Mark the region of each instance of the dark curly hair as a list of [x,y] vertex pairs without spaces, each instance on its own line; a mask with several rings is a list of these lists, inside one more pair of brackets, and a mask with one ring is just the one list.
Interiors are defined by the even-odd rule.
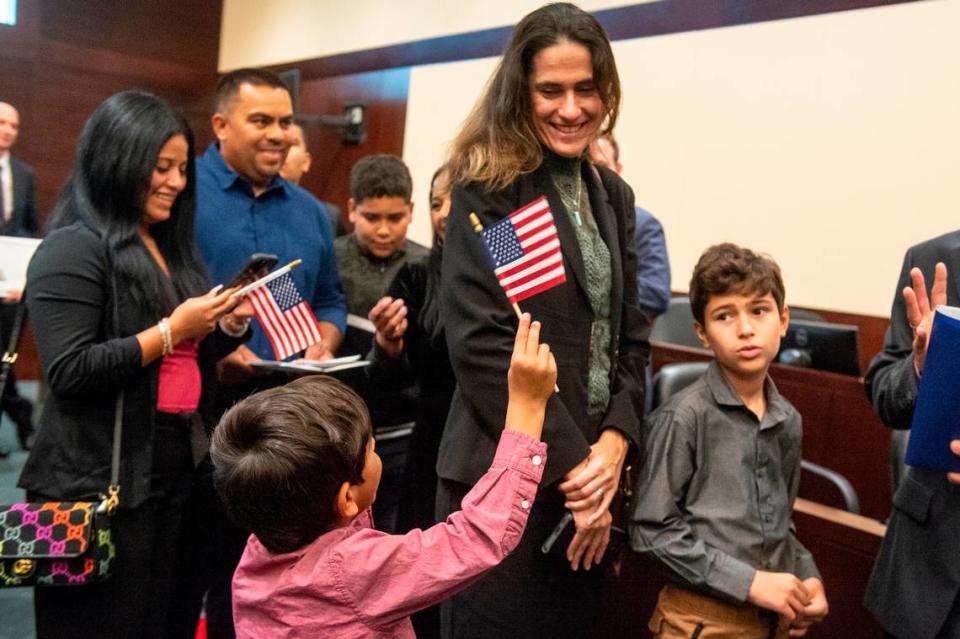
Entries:
[[406,202],[410,202],[412,195],[412,179],[408,168],[400,158],[394,155],[384,154],[377,154],[364,157],[355,164],[350,173],[350,194],[358,206],[365,198],[396,197],[403,198]]
[[772,294],[781,314],[784,308],[785,290],[780,269],[774,260],[770,257],[730,243],[723,243],[709,247],[702,255],[695,266],[689,289],[690,306],[695,320],[703,326],[705,309],[712,296],[734,293],[755,293],[761,295]]

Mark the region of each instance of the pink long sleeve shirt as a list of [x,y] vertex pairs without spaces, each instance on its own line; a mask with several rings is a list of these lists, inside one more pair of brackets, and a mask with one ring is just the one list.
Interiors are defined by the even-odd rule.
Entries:
[[403,639],[416,637],[408,615],[445,599],[462,590],[514,550],[523,533],[546,462],[546,444],[510,430],[504,430],[491,468],[464,498],[461,511],[427,530],[414,530],[404,535],[390,535],[373,529],[369,509],[356,518],[349,527],[334,529],[292,553],[272,554],[252,534],[233,578],[233,614],[238,639],[350,638]]

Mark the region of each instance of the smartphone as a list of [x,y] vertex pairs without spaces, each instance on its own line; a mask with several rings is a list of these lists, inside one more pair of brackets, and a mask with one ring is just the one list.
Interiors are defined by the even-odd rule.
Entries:
[[271,271],[278,261],[278,256],[264,253],[254,253],[244,267],[233,279],[227,288],[239,287],[247,285],[266,275]]

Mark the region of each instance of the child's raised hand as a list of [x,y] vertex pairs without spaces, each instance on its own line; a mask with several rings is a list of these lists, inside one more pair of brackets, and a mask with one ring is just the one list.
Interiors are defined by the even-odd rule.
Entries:
[[792,622],[802,615],[806,606],[811,602],[810,594],[802,581],[791,573],[780,573],[757,571],[749,590],[747,600],[756,606],[773,611]]
[[524,313],[521,317],[518,328],[508,378],[509,399],[507,409],[506,424],[508,428],[519,431],[537,439],[541,436],[546,403],[553,393],[557,376],[556,362],[547,344],[541,344],[539,340],[540,330],[540,322],[531,322],[530,314]]
[[532,321],[530,314],[525,313],[521,316],[517,331],[510,369],[508,373],[508,386],[511,399],[537,401],[544,404],[553,392],[557,376],[556,364],[548,344],[539,342],[541,323]]

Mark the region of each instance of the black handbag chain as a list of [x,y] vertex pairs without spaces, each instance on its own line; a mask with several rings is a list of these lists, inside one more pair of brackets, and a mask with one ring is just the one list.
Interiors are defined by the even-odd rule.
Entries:
[[1,397],[6,387],[11,368],[18,358],[18,344],[23,322],[26,312],[26,307],[22,296],[21,299],[16,305],[16,312],[9,339],[6,350],[2,357],[2,364],[0,364],[0,395]]
[[[110,485],[106,496],[102,496],[106,512],[112,515],[118,506],[120,501],[119,468],[121,456],[121,448],[124,402],[124,392],[121,387],[118,394],[115,410],[113,439],[112,446]],[[112,254],[108,244],[105,251],[110,265],[109,271],[111,283],[113,326],[114,337],[119,338],[120,334],[119,312],[118,308],[119,304],[116,276],[111,260]]]

